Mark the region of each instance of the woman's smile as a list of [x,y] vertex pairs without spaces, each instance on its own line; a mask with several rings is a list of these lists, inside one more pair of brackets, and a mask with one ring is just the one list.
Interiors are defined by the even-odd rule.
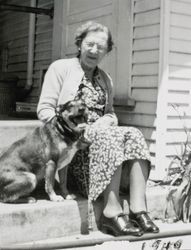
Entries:
[[87,55],[87,58],[88,60],[97,61],[98,57],[90,55]]

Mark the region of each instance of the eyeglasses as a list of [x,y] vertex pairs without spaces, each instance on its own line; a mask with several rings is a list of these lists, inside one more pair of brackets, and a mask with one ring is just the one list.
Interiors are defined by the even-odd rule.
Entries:
[[104,45],[93,42],[84,42],[85,46],[90,49],[91,49],[96,45],[98,51],[102,52],[106,50],[108,48]]

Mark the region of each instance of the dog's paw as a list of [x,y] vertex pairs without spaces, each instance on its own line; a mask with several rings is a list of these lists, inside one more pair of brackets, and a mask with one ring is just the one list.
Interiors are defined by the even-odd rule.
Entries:
[[65,197],[66,200],[75,200],[76,199],[76,195],[72,194],[67,194]]
[[28,197],[27,200],[28,203],[36,203],[38,201],[33,197]]
[[51,196],[50,199],[52,201],[56,202],[60,202],[64,201],[64,198],[62,196],[58,195],[53,195],[55,196]]

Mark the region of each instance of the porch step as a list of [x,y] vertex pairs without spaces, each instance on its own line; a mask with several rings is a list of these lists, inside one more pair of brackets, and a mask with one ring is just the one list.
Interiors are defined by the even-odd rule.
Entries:
[[[55,238],[74,235],[77,234],[88,234],[88,203],[86,199],[79,198],[77,201],[72,200],[68,200],[63,202],[53,202],[46,200],[39,200],[35,203],[29,204],[6,204],[0,203],[0,247],[2,243],[3,244],[20,243],[46,239]],[[98,201],[96,205],[92,223],[94,232],[97,228],[97,224],[96,221],[99,217],[101,212],[102,202]]]
[[5,246],[1,249],[8,250],[12,249],[17,250],[25,250],[38,249],[65,249],[69,250],[73,249],[78,250],[110,250],[117,249],[124,250],[147,249],[152,249],[154,242],[158,241],[160,249],[163,249],[167,244],[173,246],[180,244],[180,249],[190,249],[191,223],[184,223],[180,221],[173,223],[169,224],[158,221],[154,221],[160,229],[160,233],[156,234],[145,234],[140,237],[126,236],[128,237],[114,237],[110,235],[106,235],[99,231],[91,232],[87,235],[76,235],[65,237],[43,240],[38,241],[34,241],[27,243],[16,244]]
[[[29,204],[6,204],[0,203],[0,245],[2,244],[21,243],[39,240],[43,240],[53,238],[57,238],[79,234],[88,234],[88,204],[87,200],[79,197],[76,201],[72,200],[67,200],[63,202],[53,202],[46,200],[39,200],[35,203]],[[150,215],[153,219],[163,219],[166,193],[164,188],[156,187],[148,187],[147,192],[148,208]],[[103,207],[103,202],[101,198],[94,204],[94,210],[91,223],[93,231],[98,230],[98,223]],[[128,201],[122,198],[124,206],[124,210],[128,213]]]
[[[51,238],[57,238],[79,234],[87,234],[88,230],[88,205],[87,200],[79,197],[76,201],[66,201],[58,203],[45,200],[39,200],[33,204],[6,204],[0,203],[0,244],[12,244],[21,243],[39,240],[45,240]],[[14,121],[8,120],[10,121],[0,121],[0,152],[5,148],[15,141],[26,135],[27,133],[31,131],[42,123],[37,120],[18,120]],[[166,201],[166,196],[167,188],[158,186],[152,187],[148,186],[147,191],[148,210],[152,218],[160,219],[164,218],[164,212]],[[97,224],[102,210],[103,204],[101,199],[95,203],[92,225],[94,231],[97,230]],[[124,207],[126,212],[128,212],[128,202],[124,199]]]
[[83,233],[81,234],[87,233],[87,202],[84,200],[72,201],[58,202],[60,203],[53,202],[46,200],[39,200],[35,203],[31,204],[0,204],[0,243],[4,244],[28,242],[35,240],[39,240],[60,237]]

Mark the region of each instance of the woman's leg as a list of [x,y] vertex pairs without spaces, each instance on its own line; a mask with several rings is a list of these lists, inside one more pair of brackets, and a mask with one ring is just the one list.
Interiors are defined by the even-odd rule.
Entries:
[[150,168],[147,161],[145,160],[133,160],[129,162],[130,164],[130,171],[129,176],[130,180],[130,210],[135,213],[142,211],[147,211],[146,200],[146,184],[149,174],[149,172]]
[[110,218],[122,213],[122,208],[120,202],[119,193],[119,189],[121,177],[121,174],[122,166],[118,167],[111,179],[111,181],[104,192],[104,208],[103,213],[106,217]]
[[120,166],[115,172],[111,179],[111,181],[104,192],[104,206],[103,213],[101,221],[101,225],[102,231],[104,231],[112,234],[116,236],[126,235],[130,235],[141,236],[142,232],[140,228],[136,227],[129,221],[127,217],[123,212],[120,202],[119,193],[119,188],[121,179],[121,175],[122,167]]
[[159,232],[159,228],[155,225],[149,216],[147,212],[146,197],[146,184],[149,174],[149,169],[150,169],[147,161],[143,160],[133,160],[135,161],[131,161],[130,172],[130,218],[136,221],[140,227],[144,232],[158,233]]
[[[149,174],[149,169],[148,162],[144,160],[133,160],[131,161],[130,162],[130,177],[129,175],[130,181],[130,208],[132,212],[137,213],[135,212],[145,211],[147,210],[146,205],[146,184]],[[104,193],[104,207],[103,214],[107,217],[113,217],[122,212],[122,208],[120,203],[119,192],[119,188],[120,184],[122,167],[120,166],[115,172],[112,178],[110,183],[107,187]]]

